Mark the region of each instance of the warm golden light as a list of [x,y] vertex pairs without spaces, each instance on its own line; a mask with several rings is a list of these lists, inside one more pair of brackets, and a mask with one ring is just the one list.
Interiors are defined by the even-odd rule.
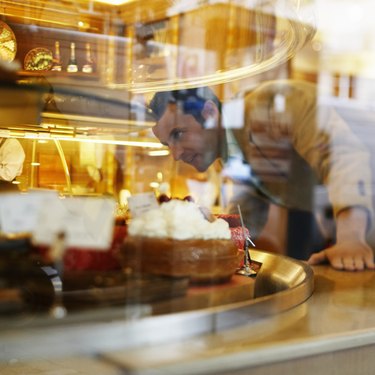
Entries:
[[104,3],[106,4],[118,6],[119,5],[123,5],[131,2],[135,0],[96,0],[96,2]]
[[120,145],[136,147],[149,148],[160,148],[164,147],[160,142],[156,141],[146,141],[141,139],[127,140],[121,140],[100,138],[100,139],[80,137],[76,137],[64,135],[43,135],[35,133],[36,134],[26,134],[24,138],[33,139],[55,140],[62,141],[70,141],[87,143],[106,144]]
[[163,149],[165,150],[153,150],[148,152],[148,155],[151,156],[166,156],[170,154],[170,151],[167,149]]
[[117,140],[95,139],[73,138],[59,138],[59,140],[65,140],[81,142],[95,143],[102,144],[109,144],[120,145],[137,147],[148,148],[160,148],[164,147],[163,145],[157,142],[138,140],[140,141],[132,140]]

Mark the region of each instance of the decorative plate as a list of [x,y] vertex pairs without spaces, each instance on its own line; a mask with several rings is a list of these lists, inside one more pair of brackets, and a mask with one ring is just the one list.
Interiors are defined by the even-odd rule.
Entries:
[[5,23],[2,21],[0,21],[0,60],[6,61],[9,62],[13,61],[16,55],[17,49],[17,45],[15,36],[13,32],[9,26]]
[[29,51],[25,57],[24,62],[24,69],[28,71],[42,71],[51,70],[53,63],[53,55],[50,50],[46,48],[39,47],[33,49]]

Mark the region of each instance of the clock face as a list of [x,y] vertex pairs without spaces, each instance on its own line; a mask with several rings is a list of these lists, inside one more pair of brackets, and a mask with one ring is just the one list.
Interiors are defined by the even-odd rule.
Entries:
[[9,62],[13,61],[16,55],[17,49],[17,45],[15,36],[13,32],[9,26],[5,23],[2,21],[0,21],[0,60],[4,61]]
[[51,51],[45,48],[39,47],[33,49],[29,51],[25,57],[24,62],[24,69],[28,71],[40,71],[51,70],[53,63],[53,55]]

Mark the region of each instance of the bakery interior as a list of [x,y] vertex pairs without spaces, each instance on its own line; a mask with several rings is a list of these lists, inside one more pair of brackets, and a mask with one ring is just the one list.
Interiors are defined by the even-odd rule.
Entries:
[[[307,264],[308,254],[302,249],[304,216],[293,216],[284,208],[272,203],[261,226],[248,222],[246,207],[231,204],[233,198],[246,191],[250,166],[237,157],[226,168],[215,162],[203,173],[175,158],[151,131],[157,120],[148,105],[156,92],[210,86],[222,104],[224,128],[231,130],[240,146],[248,141],[242,135],[245,119],[244,98],[264,82],[282,79],[300,80],[316,85],[318,101],[335,108],[370,155],[369,169],[374,173],[374,148],[375,32],[371,17],[374,6],[370,0],[150,0],[0,0],[0,139],[18,139],[25,153],[22,171],[12,182],[12,190],[0,191],[0,373],[5,375],[38,374],[270,374],[272,370],[296,374],[372,374],[374,366],[375,330],[374,270],[340,271],[325,263],[314,265]],[[140,251],[128,265],[124,243],[129,236],[128,228],[142,208],[151,209],[166,199],[205,207],[211,215],[227,221],[237,252],[235,265],[223,279],[210,277],[226,260],[211,257],[204,266],[168,259],[170,276],[156,272],[166,264]],[[315,185],[309,196],[315,214],[329,243],[334,219],[321,185]],[[263,218],[262,207],[253,206],[254,215]],[[375,249],[375,236],[370,229],[368,243]],[[268,167],[278,161],[278,154]]]

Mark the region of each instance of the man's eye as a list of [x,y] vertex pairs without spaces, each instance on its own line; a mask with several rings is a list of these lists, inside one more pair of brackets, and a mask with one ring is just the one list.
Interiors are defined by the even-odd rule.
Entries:
[[183,134],[183,131],[181,130],[174,130],[171,136],[171,137],[173,141],[177,141],[180,140]]

